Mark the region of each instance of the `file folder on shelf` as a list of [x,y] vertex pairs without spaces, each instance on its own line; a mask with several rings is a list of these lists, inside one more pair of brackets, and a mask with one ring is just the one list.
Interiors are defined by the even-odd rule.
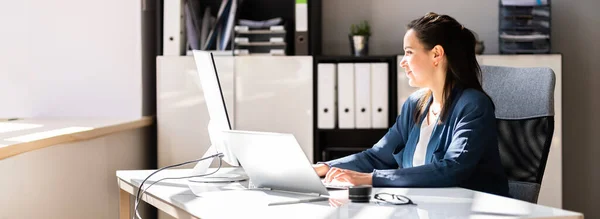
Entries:
[[371,63],[371,112],[372,128],[388,128],[388,114],[389,110],[388,103],[388,63]]
[[177,56],[185,54],[186,48],[185,26],[184,15],[184,5],[182,4],[183,0],[165,0],[163,8],[163,55],[167,56],[168,55]]
[[340,129],[355,129],[355,102],[354,100],[355,92],[354,85],[355,87],[354,76],[354,63],[339,63],[337,66],[337,82],[338,90],[337,94],[338,106],[338,125]]
[[335,91],[336,75],[335,64],[331,63],[319,63],[317,71],[318,78],[317,97],[317,127],[321,129],[331,129],[335,128],[335,117],[336,119],[335,111]]
[[368,63],[354,63],[355,83],[355,124],[356,128],[371,128],[371,87],[370,89],[371,81],[371,65]]
[[295,52],[296,55],[309,55],[309,45],[308,39],[309,41],[308,28],[308,7],[307,0],[295,0],[295,30],[294,34],[295,42],[294,40]]

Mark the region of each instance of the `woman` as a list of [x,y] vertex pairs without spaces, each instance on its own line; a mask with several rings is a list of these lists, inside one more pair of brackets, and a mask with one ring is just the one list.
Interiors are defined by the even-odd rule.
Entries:
[[500,161],[493,101],[483,90],[479,80],[481,71],[476,59],[474,49],[476,40],[472,32],[448,15],[428,14],[409,23],[407,32],[404,37],[404,48],[405,54],[400,64],[405,71],[411,86],[424,88],[412,94],[404,104],[396,122],[381,140],[368,150],[314,166],[317,173],[325,178],[326,182],[337,181],[348,182],[355,185],[372,185],[376,187],[451,187],[456,186],[499,195],[508,196],[508,182]]

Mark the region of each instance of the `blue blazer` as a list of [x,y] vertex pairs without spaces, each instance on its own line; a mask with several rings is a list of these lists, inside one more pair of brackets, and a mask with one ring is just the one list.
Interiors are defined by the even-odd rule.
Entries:
[[[372,182],[374,187],[452,187],[456,186],[504,196],[508,196],[508,182],[500,160],[497,137],[497,130],[493,102],[483,93],[473,89],[461,89],[457,88],[452,91],[453,100],[446,121],[434,127],[427,149],[424,165],[416,167],[412,166],[415,149],[420,135],[420,128],[425,116],[421,117],[419,122],[415,124],[413,119],[418,100],[424,94],[423,90],[413,93],[404,104],[395,124],[388,131],[373,147],[362,152],[334,160],[325,163],[330,166],[362,172],[373,172]],[[433,101],[430,97],[426,111]]]

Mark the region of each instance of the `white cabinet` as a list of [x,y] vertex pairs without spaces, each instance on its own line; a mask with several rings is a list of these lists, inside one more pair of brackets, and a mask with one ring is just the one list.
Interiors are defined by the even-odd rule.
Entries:
[[247,130],[291,133],[295,136],[309,160],[313,159],[313,135],[312,131],[313,121],[313,114],[312,110],[313,102],[313,62],[311,56],[281,56],[277,57],[245,56],[235,57],[235,96],[236,102],[235,119],[236,117],[235,128],[239,130]]
[[[312,129],[312,56],[252,57],[215,56],[215,60],[229,115],[234,129],[243,130],[293,133],[304,151],[312,161],[313,146]],[[207,129],[209,118],[194,60],[192,56],[162,56],[157,58],[157,113],[158,135],[158,163],[159,167],[200,158],[210,145]]]

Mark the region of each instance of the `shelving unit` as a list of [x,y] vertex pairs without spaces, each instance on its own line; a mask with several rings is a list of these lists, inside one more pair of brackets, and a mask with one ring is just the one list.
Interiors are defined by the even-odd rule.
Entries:
[[308,18],[309,26],[308,25],[309,33],[309,40],[308,44],[309,48],[309,55],[318,56],[322,55],[322,0],[308,0],[308,8],[309,14]]
[[[313,127],[314,151],[314,161],[325,161],[338,158],[364,150],[371,147],[384,136],[388,129],[387,128],[379,129],[339,129],[337,125],[334,129],[320,129],[315,125]],[[389,126],[393,125],[398,114],[397,103],[397,56],[393,56],[373,56],[363,57],[341,56],[316,56],[313,60],[313,112],[317,112],[318,92],[318,63],[388,63],[388,122]],[[313,123],[317,125],[318,118],[317,117],[318,113],[313,113]]]

